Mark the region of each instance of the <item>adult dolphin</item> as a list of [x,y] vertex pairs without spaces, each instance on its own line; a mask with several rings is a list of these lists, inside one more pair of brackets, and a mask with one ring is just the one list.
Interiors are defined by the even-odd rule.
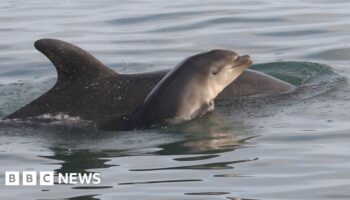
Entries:
[[[165,70],[136,74],[119,74],[110,69],[84,50],[76,46],[66,42],[54,39],[42,39],[35,42],[35,48],[47,56],[54,65],[58,74],[57,81],[53,88],[38,98],[11,114],[5,117],[5,119],[22,119],[32,117],[36,117],[45,114],[50,114],[54,115],[62,113],[72,116],[77,116],[84,120],[94,120],[114,115],[117,113],[121,115],[127,115],[133,112],[143,101],[148,94],[155,86],[170,70]],[[235,81],[230,84],[219,94],[215,100],[231,99],[236,97],[266,93],[279,93],[288,91],[294,88],[292,85],[262,73],[251,70],[245,70]]]
[[240,76],[243,71],[249,67],[252,63],[248,55],[240,56],[235,52],[227,50],[213,50],[208,52],[203,53],[192,56],[185,60],[175,67],[152,89],[138,109],[131,114],[126,116],[118,116],[97,122],[98,129],[107,130],[125,130],[145,128],[159,125],[164,123],[169,124],[175,124],[184,121],[190,120],[203,115],[210,111],[214,110],[214,100],[219,93],[227,86],[233,82],[236,78]]

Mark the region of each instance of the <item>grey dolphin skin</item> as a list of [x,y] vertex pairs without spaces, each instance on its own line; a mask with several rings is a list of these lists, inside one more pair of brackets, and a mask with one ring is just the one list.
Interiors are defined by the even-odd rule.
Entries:
[[[47,56],[54,65],[58,74],[58,78],[56,83],[53,88],[41,96],[20,109],[9,115],[4,119],[21,119],[39,116],[45,114],[50,114],[54,115],[62,113],[72,116],[77,116],[81,119],[86,120],[96,121],[102,118],[108,118],[117,114],[121,116],[126,116],[131,114],[143,102],[145,98],[157,84],[170,70],[166,70],[137,74],[119,74],[110,69],[84,50],[78,47],[66,42],[54,39],[42,39],[35,42],[35,48]],[[244,96],[267,93],[279,93],[288,91],[294,88],[292,85],[262,73],[251,70],[245,70],[237,79],[226,87],[217,97],[214,101],[229,99]]]
[[121,130],[140,129],[158,125],[164,123],[169,124],[173,124],[193,119],[197,117],[201,116],[214,109],[214,100],[219,93],[228,85],[232,83],[243,71],[249,67],[252,63],[248,55],[240,56],[235,52],[227,50],[213,50],[208,52],[203,53],[192,56],[182,62],[170,71],[162,79],[151,91],[137,110],[128,116],[119,116],[106,120],[102,120],[102,123],[97,123],[98,129],[109,130]]

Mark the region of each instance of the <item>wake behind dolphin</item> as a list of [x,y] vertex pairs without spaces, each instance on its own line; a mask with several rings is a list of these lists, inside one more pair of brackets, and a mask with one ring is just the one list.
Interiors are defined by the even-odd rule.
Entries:
[[[182,80],[175,83],[184,83],[194,75],[203,76],[208,78],[208,74],[204,74],[197,65],[202,67],[202,69],[227,69],[225,63],[227,52],[231,52],[231,57],[237,59],[238,55],[233,52],[225,50],[218,50],[196,55],[191,57],[180,64],[168,73],[168,70],[139,74],[119,74],[110,69],[84,50],[71,44],[59,40],[49,39],[42,39],[35,42],[35,47],[49,58],[56,68],[58,75],[57,82],[53,88],[43,95],[22,108],[6,117],[4,119],[22,119],[36,117],[45,114],[65,114],[85,120],[93,121],[99,125],[103,125],[108,124],[107,129],[114,126],[110,125],[111,119],[118,119],[122,116],[128,116],[128,128],[132,120],[134,124],[143,124],[139,127],[150,126],[149,122],[146,123],[140,122],[139,117],[136,117],[136,110],[140,110],[140,105],[148,102],[146,96],[152,94],[160,93],[171,94],[166,86],[159,86],[161,78],[170,76],[175,80]],[[192,94],[201,93],[197,91],[210,91],[210,98],[204,97],[200,97],[206,99],[206,103],[215,96],[219,95],[216,99],[227,99],[234,97],[266,92],[277,93],[288,91],[294,89],[295,87],[285,82],[264,74],[250,70],[246,70],[239,78],[237,78],[241,71],[235,73],[231,76],[238,79],[234,82],[229,82],[218,92],[212,88],[210,84],[205,87],[190,87],[193,82],[187,86],[183,86],[179,89],[175,87],[170,87],[173,93],[177,94],[179,98],[188,92],[188,88],[191,88]],[[202,113],[197,103],[192,102],[196,111],[192,111],[189,113]],[[181,119],[190,119],[194,117],[179,114]],[[188,101],[185,102],[181,101],[183,105],[194,100],[188,95]],[[157,98],[151,98],[156,106],[160,100]],[[168,85],[171,80],[163,81],[162,85]],[[162,100],[171,106],[174,102]],[[246,57],[241,57],[238,61],[244,58],[250,60]],[[181,99],[174,98],[179,103]],[[204,104],[210,109],[210,104]],[[185,73],[178,73],[184,69]],[[168,120],[164,118],[163,120],[158,119],[158,121]],[[120,128],[120,124],[115,126]],[[182,106],[188,108],[191,106]],[[173,110],[172,113],[178,113]],[[161,88],[161,92],[157,91]],[[134,117],[129,118],[134,114]]]

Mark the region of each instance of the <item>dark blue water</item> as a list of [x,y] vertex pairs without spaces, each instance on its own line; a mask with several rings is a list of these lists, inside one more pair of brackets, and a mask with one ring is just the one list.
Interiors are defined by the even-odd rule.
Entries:
[[[116,71],[124,73],[142,72],[170,68],[186,57],[209,49],[220,48],[232,49],[242,54],[250,54],[254,60],[253,69],[264,72],[297,85],[298,89],[294,93],[267,97],[245,97],[216,106],[215,112],[197,120],[174,127],[120,133],[87,131],[76,126],[76,121],[69,119],[63,119],[65,126],[60,123],[42,126],[37,124],[2,124],[0,130],[0,199],[213,199],[350,199],[350,172],[350,130],[349,121],[350,99],[348,82],[350,58],[350,2],[339,0],[304,0],[276,1],[272,0],[224,1],[122,1],[34,1],[0,1],[0,117],[7,115],[44,93],[56,82],[56,72],[50,62],[32,46],[35,40],[48,37],[66,40],[87,50]],[[54,170],[58,172],[101,172],[102,180],[101,185],[65,185],[26,187],[4,187],[4,174],[5,170]]]

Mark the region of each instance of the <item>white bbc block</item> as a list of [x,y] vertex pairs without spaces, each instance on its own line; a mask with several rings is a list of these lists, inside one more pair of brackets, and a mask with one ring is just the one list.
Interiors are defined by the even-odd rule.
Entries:
[[40,171],[39,178],[39,185],[44,186],[53,186],[54,184],[54,171]]
[[18,186],[20,183],[20,175],[19,171],[6,171],[5,174],[5,185],[8,186]]
[[22,174],[22,182],[23,186],[33,186],[37,185],[37,172],[35,171],[23,171]]

